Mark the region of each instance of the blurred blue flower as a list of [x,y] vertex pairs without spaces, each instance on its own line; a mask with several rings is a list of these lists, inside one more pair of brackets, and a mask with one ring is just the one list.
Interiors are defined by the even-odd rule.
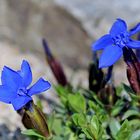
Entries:
[[104,50],[99,60],[99,68],[107,67],[112,65],[118,60],[119,60],[123,53],[123,47],[128,47],[134,49],[140,48],[140,41],[136,41],[131,38],[131,36],[135,34],[140,31],[140,23],[137,24],[134,28],[129,31],[127,31],[127,26],[124,20],[120,19],[117,19],[113,25],[109,33],[103,36],[98,40],[94,43],[92,45],[92,50],[95,51],[99,50],[104,49]]
[[49,89],[51,85],[50,84],[48,81],[46,81],[42,78],[39,79],[35,84],[30,87],[28,86],[31,84],[32,80],[32,74],[30,66],[28,62],[24,60],[23,61],[21,66],[21,70],[17,71],[15,71],[5,66],[4,67],[2,73],[1,79],[2,85],[0,85],[0,101],[10,104],[12,104],[15,110],[19,110],[20,109],[30,101],[32,100],[31,96],[39,93]]

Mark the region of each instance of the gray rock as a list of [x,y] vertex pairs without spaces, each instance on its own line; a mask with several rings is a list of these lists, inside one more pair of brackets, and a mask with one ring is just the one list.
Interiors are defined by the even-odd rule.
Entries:
[[88,63],[89,57],[90,52],[89,45],[90,40],[88,36],[81,26],[80,23],[67,12],[58,6],[53,3],[53,1],[39,0],[40,1],[34,0],[7,0],[0,0],[0,7],[0,41],[8,41],[15,44],[15,45],[20,47],[20,49],[28,52],[31,50],[35,52],[39,52],[42,57],[43,50],[41,40],[42,38],[46,38],[51,48],[58,58],[59,57],[61,62],[70,66],[74,68],[82,67],[86,67]]
[[1,124],[3,125],[0,125],[0,140],[28,140],[30,139],[21,134],[21,130],[18,128],[13,132],[9,130],[9,129],[5,124]]
[[125,19],[130,26],[137,23],[138,22],[140,22],[140,17],[139,13],[140,11],[139,4],[140,6],[140,1],[138,0],[95,0],[72,0],[68,1],[62,0],[55,0],[56,3],[63,7],[68,11],[81,22],[84,28],[93,39],[96,39],[107,32],[110,28],[112,24],[116,18],[121,18]]

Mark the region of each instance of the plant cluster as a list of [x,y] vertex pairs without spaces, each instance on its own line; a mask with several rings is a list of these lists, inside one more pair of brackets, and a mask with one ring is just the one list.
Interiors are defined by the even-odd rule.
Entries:
[[[5,66],[2,73],[2,84],[0,87],[0,101],[13,105],[14,109],[21,115],[23,124],[28,129],[22,132],[22,133],[29,136],[32,139],[45,140],[140,140],[140,67],[139,57],[132,49],[140,49],[140,41],[133,40],[131,36],[140,31],[140,24],[137,24],[134,28],[127,32],[127,26],[124,20],[118,18],[114,23],[109,33],[105,35],[92,44],[93,55],[93,59],[89,67],[89,88],[87,89],[80,86],[74,88],[68,80],[60,63],[56,60],[47,44],[47,42],[43,39],[43,45],[47,60],[58,83],[58,85],[53,85],[58,98],[58,102],[50,101],[49,104],[53,111],[49,114],[44,114],[41,105],[41,100],[38,101],[39,106],[35,105],[31,97],[33,95],[48,90],[51,86],[49,82],[41,78],[32,86],[28,88],[32,80],[32,76],[30,66],[27,61],[24,60],[21,67],[21,70],[15,71]],[[121,55],[126,65],[126,72],[129,83],[129,86],[124,83],[117,87],[116,88],[112,80],[113,70],[113,66],[116,61],[120,59]],[[96,51],[103,49],[103,53],[99,59]],[[106,67],[106,71],[101,70]]]

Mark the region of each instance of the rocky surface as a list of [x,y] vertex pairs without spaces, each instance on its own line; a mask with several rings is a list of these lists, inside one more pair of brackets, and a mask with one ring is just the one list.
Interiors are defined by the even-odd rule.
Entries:
[[60,58],[61,62],[75,68],[80,67],[84,67],[88,65],[89,59],[90,50],[89,48],[90,40],[85,31],[81,27],[79,22],[67,12],[58,6],[53,3],[53,1],[39,0],[41,1],[33,0],[20,0],[22,1],[16,0],[0,0],[0,18],[1,16],[0,25],[0,40],[5,41],[5,40],[15,44],[20,47],[20,49],[27,51],[36,51],[42,55],[42,46],[41,42],[42,38],[46,38],[49,44],[56,56]]
[[27,140],[28,140],[30,139],[25,136],[21,134],[21,131],[18,127],[15,131],[11,132],[7,126],[3,124],[4,125],[0,125],[0,139],[3,140],[24,140],[22,139]]
[[123,1],[117,0],[74,0],[67,1],[63,0],[55,0],[55,2],[59,5],[63,7],[81,22],[84,28],[90,36],[94,39],[96,39],[108,31],[112,24],[116,18],[122,18],[125,20],[126,20],[130,27],[140,21],[140,17],[139,13],[140,11],[139,4],[140,6],[140,1],[138,0],[121,0]]

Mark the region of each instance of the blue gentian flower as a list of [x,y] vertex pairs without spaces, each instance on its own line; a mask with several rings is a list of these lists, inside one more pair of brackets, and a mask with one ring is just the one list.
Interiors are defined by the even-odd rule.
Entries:
[[23,61],[21,66],[21,70],[17,71],[15,71],[6,66],[4,66],[2,73],[1,79],[2,85],[0,85],[0,101],[10,104],[12,104],[15,110],[19,110],[20,109],[30,101],[32,100],[32,98],[31,96],[39,93],[49,89],[51,85],[50,84],[47,80],[46,82],[43,78],[41,78],[33,85],[29,87],[32,81],[32,74],[30,66],[28,62],[24,60]]
[[140,31],[140,23],[138,24],[132,29],[128,31],[127,30],[127,26],[124,20],[120,19],[117,19],[113,25],[109,33],[103,36],[98,40],[94,43],[92,45],[92,50],[95,51],[99,50],[104,49],[104,50],[99,60],[99,68],[107,67],[112,65],[118,60],[119,60],[123,53],[123,47],[128,47],[134,49],[140,48],[140,41],[136,41],[131,38],[131,36],[135,34]]

